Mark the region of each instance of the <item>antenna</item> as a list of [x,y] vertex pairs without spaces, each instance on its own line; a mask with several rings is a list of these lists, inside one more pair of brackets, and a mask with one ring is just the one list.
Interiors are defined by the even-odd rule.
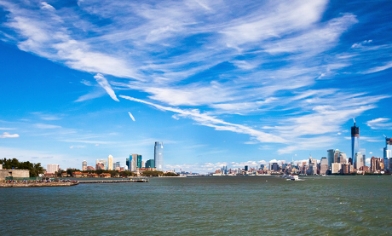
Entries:
[[355,118],[353,118],[354,125],[355,127],[356,122]]

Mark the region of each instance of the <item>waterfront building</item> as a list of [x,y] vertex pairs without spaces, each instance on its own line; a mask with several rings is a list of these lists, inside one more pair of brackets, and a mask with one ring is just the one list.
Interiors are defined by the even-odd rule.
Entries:
[[327,157],[328,163],[328,167],[331,168],[332,164],[333,162],[334,164],[334,158],[335,154],[334,156],[335,151],[334,149],[331,149],[327,150]]
[[162,171],[163,169],[163,143],[161,142],[155,142],[154,149],[154,161],[156,170]]
[[48,164],[47,167],[46,173],[50,174],[54,174],[59,171],[59,165],[57,164]]
[[94,171],[96,169],[92,166],[87,166],[87,171]]
[[390,169],[391,164],[390,160],[392,157],[392,150],[388,150],[388,145],[392,145],[392,138],[385,137],[385,147],[383,151],[383,156],[385,167],[385,171],[392,171],[391,167]]
[[340,151],[338,149],[334,149],[333,151],[332,149],[333,158],[331,163],[330,164],[332,167],[332,163],[341,163],[341,158]]
[[320,163],[320,175],[326,175],[329,168],[328,163],[328,159],[326,157],[322,157]]
[[370,161],[370,172],[375,173],[380,173],[381,170],[384,170],[384,165],[383,160],[382,158],[372,157]]
[[390,158],[389,159],[389,171],[392,172],[392,157]]
[[154,160],[152,159],[150,159],[146,161],[145,168],[155,168]]
[[341,170],[341,164],[339,163],[332,163],[331,173],[334,174],[339,174]]
[[141,166],[142,160],[142,155],[138,154],[133,154],[129,156],[129,170],[135,172],[133,171],[137,171],[137,169],[143,167]]
[[246,164],[244,167],[245,172],[246,171],[248,171],[248,166]]
[[355,155],[354,162],[354,168],[358,170],[363,166],[365,165],[365,162],[364,157],[361,152],[357,152]]
[[113,160],[114,162],[113,157],[114,156],[110,155],[108,156],[108,160],[107,164],[108,162],[107,169],[108,170],[113,170]]
[[[359,135],[360,130],[358,126],[356,126],[356,123],[354,119],[354,126],[351,127],[351,149],[352,153],[351,157],[353,158],[353,161],[355,161],[355,157],[354,159],[355,153],[359,152]],[[350,163],[353,164],[355,165],[355,163]]]
[[341,173],[346,174],[350,174],[350,166],[352,166],[348,163],[346,164],[341,164]]
[[137,168],[140,168],[138,169],[142,168],[142,155],[137,155],[136,159],[137,157],[136,162]]
[[115,170],[119,171],[120,169],[120,162],[115,162],[114,165],[114,170]]
[[126,158],[126,166],[127,170],[131,171],[129,170],[131,170],[130,164],[130,160],[131,156],[128,158]]
[[101,159],[97,159],[96,162],[96,170],[106,170],[107,166],[106,164],[106,160]]
[[307,164],[309,164],[307,172],[308,175],[316,175],[317,173],[317,160],[313,158],[310,155],[309,159],[309,163]]
[[338,153],[340,154],[339,161],[340,159],[339,163],[343,164],[347,164],[348,163],[348,159],[346,154],[343,152]]
[[87,162],[85,159],[82,163],[82,171],[86,171],[87,169]]
[[272,163],[271,167],[271,171],[277,172],[279,170],[279,166],[278,163],[274,162],[275,163]]

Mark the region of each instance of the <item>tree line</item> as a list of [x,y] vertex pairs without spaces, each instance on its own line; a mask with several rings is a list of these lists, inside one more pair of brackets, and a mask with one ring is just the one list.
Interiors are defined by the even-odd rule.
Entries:
[[0,158],[0,165],[1,163],[3,165],[3,169],[28,169],[30,174],[30,177],[38,177],[39,175],[44,173],[44,169],[41,165],[41,163],[32,163],[28,161],[26,162],[19,162],[19,160],[15,158],[9,159],[4,158],[2,161]]

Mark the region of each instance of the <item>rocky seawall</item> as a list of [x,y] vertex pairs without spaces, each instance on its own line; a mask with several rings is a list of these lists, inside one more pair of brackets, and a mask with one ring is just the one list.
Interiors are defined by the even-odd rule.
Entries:
[[77,182],[34,182],[28,183],[20,182],[14,183],[16,182],[3,182],[1,183],[0,184],[0,188],[3,187],[3,188],[14,187],[61,187],[74,186],[80,184]]

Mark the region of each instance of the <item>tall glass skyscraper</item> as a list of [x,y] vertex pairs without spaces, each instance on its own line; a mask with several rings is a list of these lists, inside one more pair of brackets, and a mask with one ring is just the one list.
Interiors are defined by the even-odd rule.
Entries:
[[[351,127],[351,131],[352,149],[352,155],[351,157],[354,162],[355,162],[355,155],[358,151],[359,153],[359,127],[356,126],[356,123],[354,119],[354,126]],[[354,165],[356,164],[354,163],[350,163]]]
[[162,171],[163,169],[163,143],[161,142],[155,142],[154,149],[154,162],[156,169],[157,170]]

